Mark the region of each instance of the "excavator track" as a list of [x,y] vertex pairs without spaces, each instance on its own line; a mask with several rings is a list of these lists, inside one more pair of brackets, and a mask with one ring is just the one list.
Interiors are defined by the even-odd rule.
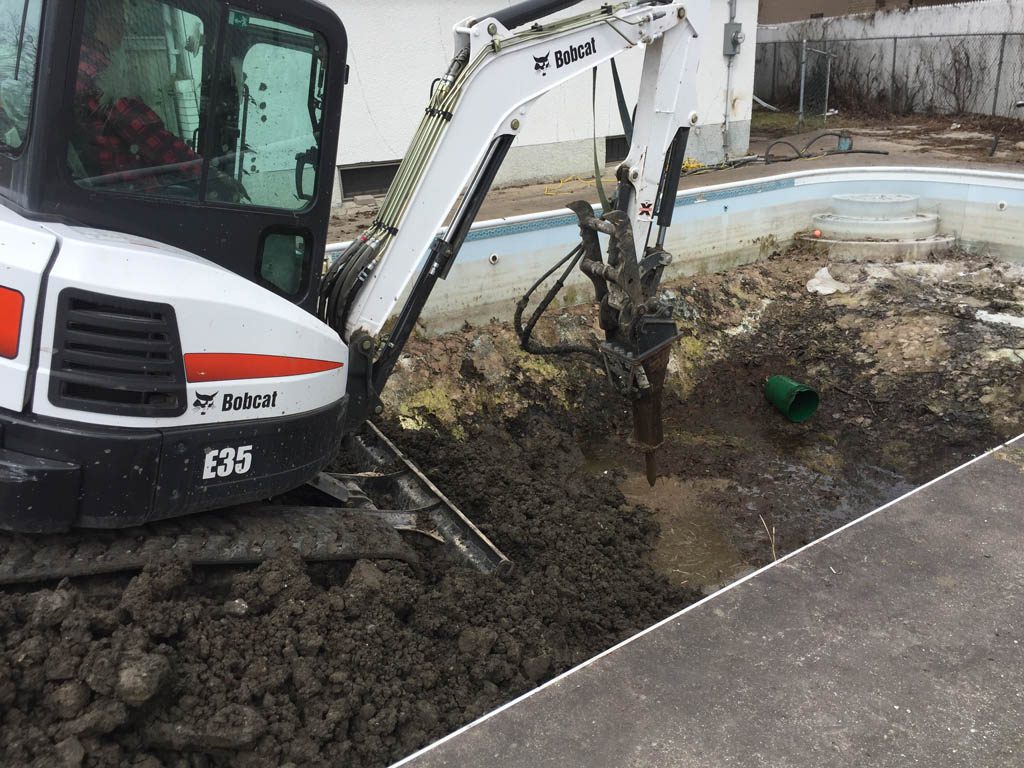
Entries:
[[291,508],[285,516],[264,504],[257,508],[206,514],[114,531],[78,530],[63,534],[44,535],[4,534],[0,542],[0,584],[15,584],[141,570],[148,562],[167,557],[197,565],[252,565],[290,548],[312,561],[369,558],[416,561],[416,553],[383,521],[356,513],[311,507],[304,510]]
[[168,557],[194,565],[219,566],[252,565],[291,549],[308,561],[394,559],[416,564],[419,555],[398,531],[420,534],[442,545],[449,555],[483,571],[502,576],[511,571],[511,562],[371,423],[362,435],[355,437],[349,452],[361,470],[351,474],[321,473],[305,487],[279,499],[119,530],[79,529],[59,534],[36,535],[0,533],[0,584],[20,584],[141,570],[147,563]]

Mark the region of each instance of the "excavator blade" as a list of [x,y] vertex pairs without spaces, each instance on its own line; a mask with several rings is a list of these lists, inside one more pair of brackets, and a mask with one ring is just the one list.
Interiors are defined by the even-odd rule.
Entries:
[[658,475],[657,452],[663,441],[662,401],[663,391],[671,349],[666,346],[643,361],[643,369],[650,386],[633,402],[634,440],[644,452],[646,475],[649,484],[654,487]]

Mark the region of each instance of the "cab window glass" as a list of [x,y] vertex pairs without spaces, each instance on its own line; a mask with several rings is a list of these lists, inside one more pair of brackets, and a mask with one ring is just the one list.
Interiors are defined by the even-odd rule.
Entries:
[[84,25],[75,86],[72,137],[66,159],[77,184],[93,189],[297,211],[310,206],[319,152],[321,107],[326,46],[322,37],[310,31],[228,7],[223,28],[220,3],[199,4],[182,0],[86,0]]
[[[227,49],[232,52],[230,64],[221,74],[220,94],[234,93],[237,99],[235,108],[218,123],[226,130],[219,156],[212,161],[222,175],[232,177],[245,188],[246,197],[238,202],[245,204],[300,211],[311,203],[318,161],[326,53],[326,41],[317,33],[236,10],[228,12]],[[236,127],[236,134],[231,136],[232,118]]]
[[288,296],[298,295],[303,284],[310,253],[310,242],[304,235],[288,233],[273,233],[266,236],[261,250],[260,267],[260,276],[280,292]]
[[38,37],[42,6],[42,0],[0,0],[0,148],[10,152],[20,150],[27,138],[32,100],[36,78],[36,65]]
[[203,167],[198,145],[203,95],[204,40],[211,33],[205,20],[174,5],[156,0],[87,0],[75,85],[73,127],[67,158],[76,182],[85,187],[198,199]]

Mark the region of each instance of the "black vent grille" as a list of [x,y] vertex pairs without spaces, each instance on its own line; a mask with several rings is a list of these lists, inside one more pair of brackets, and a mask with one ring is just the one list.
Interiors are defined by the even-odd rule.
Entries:
[[132,416],[178,416],[186,411],[187,398],[182,352],[174,310],[171,305],[127,299],[73,289],[65,289],[59,296],[49,397],[53,405],[87,411]]

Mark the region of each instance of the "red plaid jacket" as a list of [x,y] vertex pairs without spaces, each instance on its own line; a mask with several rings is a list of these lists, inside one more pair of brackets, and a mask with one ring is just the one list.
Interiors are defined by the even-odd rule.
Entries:
[[104,95],[96,81],[110,64],[109,52],[105,45],[95,40],[85,39],[82,46],[75,92],[77,131],[87,145],[85,152],[90,156],[83,159],[89,172],[105,176],[120,175],[135,188],[154,189],[172,182],[166,171],[150,175],[137,173],[138,169],[189,163],[173,171],[177,179],[197,179],[201,173],[199,158],[181,139],[167,130],[159,116],[138,98],[122,98],[104,105]]

